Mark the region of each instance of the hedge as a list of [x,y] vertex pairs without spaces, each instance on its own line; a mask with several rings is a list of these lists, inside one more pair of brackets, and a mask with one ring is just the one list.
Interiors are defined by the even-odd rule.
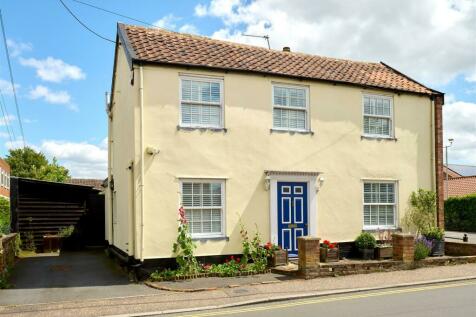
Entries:
[[453,231],[476,232],[476,194],[472,194],[467,196],[457,197],[452,197],[447,199],[444,206],[445,212],[445,229],[448,230]]

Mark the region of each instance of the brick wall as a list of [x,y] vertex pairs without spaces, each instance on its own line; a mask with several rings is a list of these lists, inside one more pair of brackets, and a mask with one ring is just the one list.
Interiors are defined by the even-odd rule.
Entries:
[[16,236],[16,232],[11,234],[7,235],[0,238],[0,277],[3,277],[6,268],[13,266],[15,261],[15,254],[16,250],[15,246]]
[[443,117],[442,108],[444,100],[442,95],[440,95],[435,97],[434,101],[435,107],[435,156],[436,182],[437,204],[437,221],[438,227],[444,229],[444,193],[443,160]]
[[411,234],[397,233],[392,234],[393,254],[393,259],[397,261],[402,261],[406,264],[413,263],[414,261],[414,236]]
[[320,248],[320,238],[316,238],[308,236],[303,237],[298,237],[298,248],[299,252],[298,256],[299,274],[306,279],[316,277],[319,275]]
[[456,242],[445,242],[445,254],[449,256],[476,256],[476,244]]
[[[0,158],[0,178],[1,176],[1,172],[6,172],[7,176],[10,177],[10,167],[8,163],[4,160]],[[0,196],[2,196],[8,199],[9,199],[10,195],[10,191],[9,186],[5,185],[7,184],[2,185],[1,181],[0,183]]]

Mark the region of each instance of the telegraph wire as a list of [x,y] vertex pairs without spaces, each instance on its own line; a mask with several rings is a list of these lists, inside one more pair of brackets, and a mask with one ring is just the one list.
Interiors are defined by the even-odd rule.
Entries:
[[10,131],[9,121],[8,118],[9,118],[8,114],[6,110],[6,106],[3,94],[0,89],[1,100],[0,101],[0,106],[2,114],[6,129],[10,139],[11,143],[13,144],[14,137],[12,137],[12,131]]
[[23,147],[24,149],[26,145],[25,138],[21,116],[16,91],[13,74],[8,47],[6,38],[6,34],[4,25],[3,20],[2,12],[0,9],[0,22],[2,30],[3,38],[8,65],[10,77],[10,82],[11,84],[14,97],[14,101],[15,105],[20,128],[21,135],[22,137]]
[[141,20],[116,12],[103,8],[97,6],[92,4],[77,0],[71,0],[73,1],[96,9],[102,11],[118,16],[131,20],[147,25],[154,27],[158,27],[157,26],[151,23]]
[[60,2],[73,18],[86,29],[93,34],[102,39],[112,43],[116,43],[115,41],[103,36],[95,31],[89,27],[78,18],[64,2],[63,0],[59,0]]

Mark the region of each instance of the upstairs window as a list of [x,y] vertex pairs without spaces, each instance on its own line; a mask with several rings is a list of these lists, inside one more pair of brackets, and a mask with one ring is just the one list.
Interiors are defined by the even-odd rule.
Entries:
[[221,80],[207,78],[181,77],[180,106],[180,126],[189,127],[198,127],[223,128],[223,81]]
[[308,123],[308,89],[304,87],[279,85],[273,85],[273,129],[296,131],[305,131],[309,130]]
[[382,137],[389,138],[393,137],[393,103],[391,97],[376,95],[364,95],[363,100],[363,132],[365,136],[376,137]]

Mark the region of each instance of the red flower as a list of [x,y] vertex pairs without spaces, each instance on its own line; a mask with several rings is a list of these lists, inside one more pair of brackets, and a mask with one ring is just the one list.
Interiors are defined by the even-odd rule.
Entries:
[[238,263],[242,261],[241,260],[239,257],[236,259],[236,263],[237,261]]
[[324,240],[323,243],[327,245],[331,244],[330,243],[330,241],[328,240]]
[[336,248],[335,247],[335,244],[329,244],[329,248],[332,249]]

